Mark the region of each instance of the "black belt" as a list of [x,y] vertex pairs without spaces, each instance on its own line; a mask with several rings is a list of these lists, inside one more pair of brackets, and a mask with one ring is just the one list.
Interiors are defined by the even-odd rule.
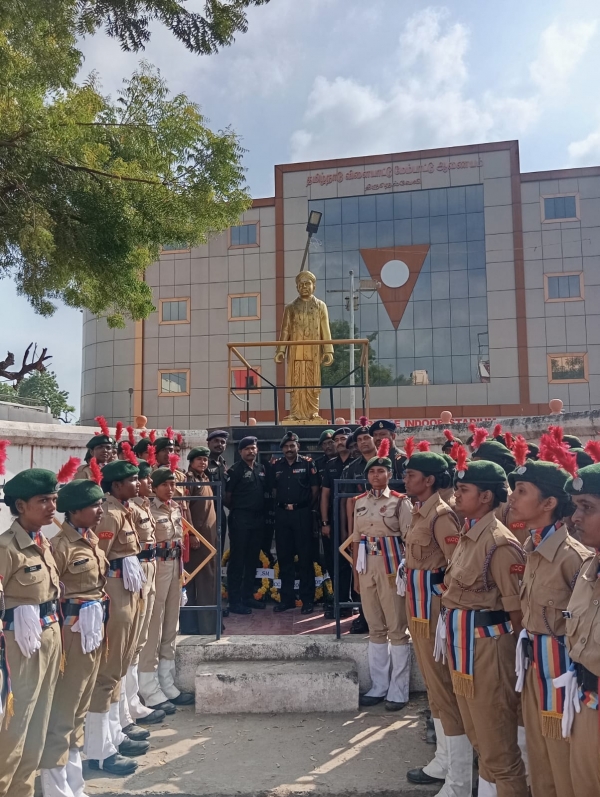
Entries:
[[163,560],[174,559],[179,559],[181,556],[181,548],[178,546],[174,548],[163,548],[157,547],[155,553],[156,557]]
[[[55,613],[58,612],[58,601],[48,601],[39,605],[39,616],[42,618]],[[14,622],[14,609],[5,609],[3,620],[5,624],[10,624]]]
[[429,582],[433,585],[436,585],[444,582],[445,573],[445,569],[437,573],[431,573],[431,582]]
[[[83,604],[68,601],[61,602],[61,606],[63,618],[74,616],[79,616],[81,608]],[[104,615],[103,620],[106,623],[109,617],[109,607],[110,601],[105,599],[101,603]]]
[[306,508],[310,508],[310,503],[306,502],[307,503],[295,503],[297,504],[289,503],[277,503],[278,508],[290,511]]
[[143,561],[154,561],[156,557],[156,548],[153,547],[148,549],[143,550],[139,553],[137,555],[138,560]]
[[579,663],[576,663],[577,684],[585,691],[589,691],[597,693],[599,690],[599,676],[589,670]]
[[496,611],[475,611],[474,623],[475,627],[485,627],[491,625],[500,624],[510,620],[510,615],[506,612],[502,610]]

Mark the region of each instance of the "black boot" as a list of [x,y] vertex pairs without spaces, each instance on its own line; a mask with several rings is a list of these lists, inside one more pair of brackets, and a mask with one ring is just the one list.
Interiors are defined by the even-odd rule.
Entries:
[[101,768],[99,760],[89,759],[87,762],[90,769],[103,771],[120,776],[126,776],[134,773],[138,767],[138,763],[130,759],[114,753],[113,755],[103,760]]
[[167,701],[157,704],[153,706],[147,704],[147,707],[152,709],[156,712],[160,712],[170,716],[176,712],[176,707],[172,702],[167,700]]
[[150,746],[147,741],[134,741],[128,738],[127,738],[119,745],[118,750],[121,755],[129,757],[133,757],[143,755],[148,751]]
[[144,741],[150,737],[150,732],[143,728],[139,727],[134,723],[132,723],[122,729],[123,733],[130,739],[134,741]]
[[190,705],[194,704],[195,700],[195,696],[193,693],[181,692],[178,696],[174,698],[169,698],[169,702],[170,702],[176,706],[181,706]]
[[164,721],[166,717],[166,711],[154,709],[152,713],[145,717],[138,718],[136,721],[136,725],[151,725],[160,723]]
[[240,603],[230,604],[229,608],[229,612],[232,614],[244,615],[248,615],[252,614],[252,609]]
[[423,768],[416,768],[408,771],[406,775],[407,779],[410,783],[421,785],[439,783],[443,783],[445,779],[441,779],[430,776],[424,772]]

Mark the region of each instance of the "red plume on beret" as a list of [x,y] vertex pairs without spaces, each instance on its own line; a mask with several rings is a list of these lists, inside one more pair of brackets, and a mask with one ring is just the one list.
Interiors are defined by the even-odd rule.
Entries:
[[174,453],[169,455],[169,466],[172,472],[174,472],[177,468],[180,459],[178,455]]
[[415,450],[414,436],[411,436],[406,439],[404,446],[404,448],[406,455],[407,459],[411,458]]
[[549,425],[548,430],[558,445],[562,445],[563,437],[563,428],[557,425],[555,426]]
[[166,430],[165,435],[168,439],[173,439],[174,431],[173,433],[173,429],[170,425]]
[[101,433],[106,436],[110,436],[110,431],[106,420],[104,416],[95,416],[95,421],[100,425]]
[[471,433],[474,434],[476,428],[476,424],[473,422],[469,424],[468,428]]
[[57,474],[57,480],[59,484],[64,484],[72,480],[80,464],[81,460],[76,457],[70,457],[68,461],[61,467]]
[[454,442],[455,439],[451,430],[445,428],[443,432],[448,442]]
[[456,441],[453,445],[450,452],[450,457],[454,460],[456,461],[458,454],[459,451],[461,447],[461,444]]
[[177,444],[181,447],[183,443],[183,436],[181,433],[177,433],[176,438]]
[[133,465],[137,467],[139,463],[133,452],[131,447],[128,442],[123,442],[122,447],[123,452],[125,455],[127,460]]
[[140,430],[140,437],[144,439],[147,437],[147,432],[146,430],[142,430],[141,432]]
[[102,480],[102,475],[101,470],[95,457],[91,457],[89,464],[92,474],[92,478],[99,486]]
[[502,426],[499,422],[493,427],[492,437],[496,437],[502,434]]
[[360,416],[359,421],[359,425],[364,427],[368,425],[368,420],[367,416]]
[[417,446],[417,450],[420,452],[426,452],[430,450],[430,445],[429,441],[420,441]]
[[11,443],[7,440],[0,440],[0,475],[5,475],[6,471],[5,465],[7,457],[7,448]]
[[132,426],[127,426],[126,429],[128,433],[128,437],[129,443],[132,446],[136,445],[135,444],[134,427]]
[[600,462],[600,441],[595,441],[590,440],[586,444],[584,448],[585,451],[594,461],[596,463]]
[[555,440],[551,435],[546,433],[547,434],[543,434],[540,440],[539,455],[539,459],[543,461],[547,461],[554,462],[553,449],[555,445]]
[[577,478],[578,468],[576,454],[570,453],[568,447],[564,446],[557,446],[553,450],[555,462],[566,471],[574,478]]
[[487,439],[488,435],[488,430],[482,427],[479,427],[474,429],[474,438],[472,442],[472,446],[474,450],[478,449]]
[[156,455],[156,451],[155,446],[149,444],[147,451],[147,461],[149,465],[153,467],[157,465]]
[[506,448],[512,449],[514,445],[514,441],[512,433],[511,433],[507,431],[504,434]]
[[513,453],[515,458],[516,464],[519,467],[524,465],[526,461],[529,451],[528,443],[522,435],[518,435],[514,444]]
[[115,438],[116,442],[119,442],[121,438],[123,429],[123,424],[120,420],[116,425],[115,430]]
[[149,439],[151,443],[154,443],[156,439],[156,430],[154,429],[150,431],[149,435]]
[[458,451],[456,453],[456,472],[466,471],[468,467],[467,454],[466,448],[460,444]]
[[390,441],[388,438],[384,438],[381,442],[378,449],[378,458],[384,458],[388,457],[390,450]]

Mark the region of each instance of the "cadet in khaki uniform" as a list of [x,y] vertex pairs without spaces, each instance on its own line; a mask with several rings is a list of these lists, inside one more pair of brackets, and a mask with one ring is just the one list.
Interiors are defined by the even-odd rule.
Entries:
[[176,476],[170,468],[159,467],[151,475],[155,496],[151,502],[151,509],[156,525],[156,594],[146,643],[140,655],[139,674],[140,693],[147,707],[164,711],[168,714],[175,713],[177,705],[188,705],[194,702],[194,694],[180,692],[174,684],[175,664],[175,643],[182,591],[181,583],[182,563],[183,527],[179,502],[171,500],[176,490]]
[[110,434],[108,426],[106,421],[101,415],[94,419],[98,422],[101,427],[101,432],[95,435],[88,442],[86,448],[85,462],[78,468],[74,476],[74,480],[93,480],[93,474],[89,463],[92,458],[95,458],[100,468],[112,460],[113,448],[116,444],[115,439]]
[[[157,467],[170,467],[177,483],[176,494],[183,496],[185,493],[185,488],[179,487],[179,483],[186,482],[186,476],[185,472],[176,467],[171,467],[170,457],[175,454],[175,441],[172,428],[170,426],[166,431],[166,436],[157,438],[155,442],[155,448]],[[183,514],[187,514],[187,504],[179,502]]]
[[403,557],[402,536],[410,524],[411,504],[407,497],[388,488],[392,473],[392,462],[387,455],[390,441],[384,439],[377,454],[366,464],[365,473],[369,486],[368,492],[350,499],[349,530],[352,535],[356,591],[360,593],[364,613],[369,626],[369,639],[368,654],[372,688],[360,697],[360,705],[372,706],[385,700],[385,710],[394,711],[402,709],[409,700],[410,657],[405,599],[398,594],[396,584],[397,572]]
[[579,702],[579,713],[575,713],[571,735],[571,777],[578,797],[600,794],[599,680],[600,676],[600,464],[595,464],[581,469],[574,477],[567,480],[565,487],[576,507],[572,520],[581,542],[596,552],[583,565],[574,587],[572,596],[568,606],[566,627],[567,645],[571,659],[576,663],[575,672],[579,693],[574,695],[574,700]]
[[61,607],[64,620],[63,633],[63,669],[56,686],[43,754],[40,762],[43,797],[63,797],[72,793],[75,797],[83,797],[84,787],[80,750],[83,746],[84,720],[89,706],[103,651],[104,623],[108,605],[105,589],[108,564],[104,552],[98,545],[98,539],[92,530],[102,518],[104,495],[99,485],[90,480],[75,480],[60,489],[57,502],[58,511],[66,513],[62,528],[52,540],[53,552],[62,585]]
[[0,535],[0,578],[3,582],[5,609],[3,620],[6,658],[11,677],[12,699],[5,711],[4,721],[0,731],[0,797],[33,797],[35,774],[42,754],[55,686],[59,673],[61,646],[58,599],[60,590],[58,573],[49,543],[41,532],[41,527],[51,524],[56,510],[57,478],[53,472],[36,468],[21,472],[4,485],[4,501],[16,518],[9,530]]
[[520,582],[524,569],[524,554],[516,538],[500,522],[493,513],[496,506],[507,499],[505,471],[497,464],[487,461],[465,462],[465,451],[459,461],[455,478],[457,508],[466,518],[456,550],[446,571],[444,582],[446,589],[442,597],[442,605],[446,610],[445,627],[438,626],[438,631],[446,632],[449,665],[454,689],[466,732],[479,754],[479,796],[484,797],[496,794],[500,797],[528,797],[525,769],[518,746],[517,727],[519,697],[515,690],[515,663],[516,637],[521,631]]
[[106,465],[102,472],[102,490],[108,494],[103,505],[104,515],[95,532],[109,562],[106,589],[110,599],[109,618],[106,629],[108,640],[108,655],[102,658],[85,726],[85,751],[90,767],[121,775],[130,774],[138,766],[135,762],[125,761],[118,754],[133,756],[145,753],[149,747],[148,742],[129,739],[122,733],[119,714],[120,682],[125,675],[133,657],[137,641],[139,605],[144,576],[137,555],[141,551],[135,526],[135,515],[128,502],[138,494],[138,468],[129,462],[117,460]]
[[410,770],[406,777],[411,782],[420,784],[446,781],[439,794],[445,797],[463,797],[471,792],[473,749],[465,732],[448,668],[444,662],[434,660],[435,633],[440,613],[444,574],[459,540],[459,521],[452,509],[442,500],[439,490],[447,488],[450,478],[447,470],[448,464],[444,456],[430,452],[416,452],[406,463],[404,480],[407,492],[414,502],[412,521],[405,539],[406,605],[409,627],[417,659],[426,684],[437,740],[436,756],[426,767]]
[[[511,518],[525,523],[529,536],[524,547],[527,557],[521,596],[523,616],[523,631],[517,656],[517,669],[522,672],[518,687],[523,683],[522,700],[529,765],[530,784],[533,797],[576,797],[570,773],[570,745],[563,739],[561,729],[565,690],[554,688],[552,681],[568,672],[571,663],[566,649],[564,612],[567,608],[575,581],[584,561],[589,558],[589,551],[569,534],[561,519],[570,513],[570,499],[563,487],[568,474],[553,463],[526,460],[527,444],[524,439],[515,449],[518,468],[507,477],[513,491],[509,499]],[[526,675],[521,665],[527,667]]]

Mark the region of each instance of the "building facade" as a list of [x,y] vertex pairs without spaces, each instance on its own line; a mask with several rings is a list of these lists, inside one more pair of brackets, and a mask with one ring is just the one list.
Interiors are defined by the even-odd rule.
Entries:
[[[144,414],[150,427],[207,428],[245,421],[246,411],[260,423],[274,421],[274,395],[270,385],[284,385],[284,367],[275,365],[273,346],[241,348],[241,343],[276,341],[285,305],[296,297],[295,281],[307,241],[306,224],[310,210],[322,212],[321,225],[309,244],[308,267],[317,277],[317,296],[328,304],[333,338],[349,337],[349,274],[352,269],[359,292],[355,312],[355,338],[370,338],[370,416],[404,420],[434,418],[447,409],[458,419],[547,414],[549,399],[560,398],[568,411],[600,408],[600,167],[521,174],[517,141],[435,150],[275,166],[275,197],[255,200],[238,225],[193,250],[166,248],[144,277],[154,292],[156,311],[144,322],[129,323],[125,330],[109,330],[104,320],[85,315],[83,341],[82,423],[101,413],[112,423]],[[348,390],[334,389],[335,414],[348,418]],[[249,372],[226,344],[233,344],[257,373]],[[343,375],[347,354],[340,350],[336,378]],[[324,390],[321,415],[328,418],[330,392]],[[277,398],[281,418],[287,401],[282,389]]]

